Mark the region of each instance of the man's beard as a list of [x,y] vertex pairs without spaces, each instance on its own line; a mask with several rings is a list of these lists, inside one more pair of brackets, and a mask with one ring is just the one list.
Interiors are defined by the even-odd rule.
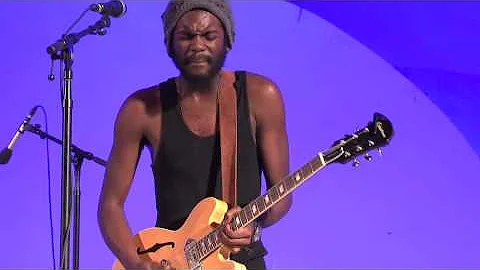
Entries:
[[181,74],[189,83],[194,84],[207,84],[216,77],[216,76],[220,71],[224,65],[226,58],[226,50],[222,54],[215,56],[206,58],[209,67],[207,71],[201,74],[192,74],[189,70],[187,66],[190,62],[189,59],[181,58],[174,55],[172,58],[175,65],[179,70]]

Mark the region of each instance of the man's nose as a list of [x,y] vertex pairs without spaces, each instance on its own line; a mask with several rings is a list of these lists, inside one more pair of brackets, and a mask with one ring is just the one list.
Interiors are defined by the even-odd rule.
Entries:
[[191,42],[191,46],[192,50],[203,50],[204,48],[204,43],[203,39],[200,34],[197,34],[193,36]]

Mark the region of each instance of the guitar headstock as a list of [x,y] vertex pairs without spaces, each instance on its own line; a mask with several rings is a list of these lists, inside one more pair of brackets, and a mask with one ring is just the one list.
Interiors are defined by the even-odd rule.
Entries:
[[391,122],[383,115],[379,113],[374,113],[373,121],[368,123],[368,125],[352,134],[347,135],[343,138],[335,142],[332,148],[324,154],[325,159],[327,163],[336,162],[344,164],[353,160],[354,160],[353,166],[358,166],[359,162],[356,158],[361,155],[364,155],[365,159],[370,160],[373,158],[367,153],[376,148],[381,154],[381,148],[387,145],[393,136],[394,132]]

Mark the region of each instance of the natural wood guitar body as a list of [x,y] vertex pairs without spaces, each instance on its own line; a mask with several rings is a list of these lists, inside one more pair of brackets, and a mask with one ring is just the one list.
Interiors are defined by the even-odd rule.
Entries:
[[[203,200],[196,205],[185,222],[182,227],[175,231],[155,227],[142,230],[134,237],[137,248],[141,252],[156,246],[162,246],[153,252],[148,252],[140,255],[141,259],[150,260],[158,263],[163,259],[167,259],[173,268],[178,269],[188,269],[192,268],[189,264],[186,257],[185,248],[189,240],[195,240],[200,239],[214,230],[222,222],[228,207],[225,202],[210,197]],[[218,248],[201,261],[201,266],[205,269],[246,269],[243,265],[229,259],[230,252],[224,248]],[[112,269],[117,270],[125,268],[119,260],[115,260]]]

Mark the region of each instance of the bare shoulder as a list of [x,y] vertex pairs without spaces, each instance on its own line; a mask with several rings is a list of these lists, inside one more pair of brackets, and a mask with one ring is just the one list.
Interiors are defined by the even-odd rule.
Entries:
[[121,110],[127,110],[143,114],[146,116],[151,115],[157,113],[161,108],[159,85],[153,86],[135,91],[127,97],[122,106]]
[[115,125],[117,130],[120,129],[129,132],[138,132],[142,133],[145,132],[145,128],[151,120],[151,119],[159,116],[161,112],[161,107],[159,85],[138,90],[129,95],[124,101],[117,115],[116,123]]
[[247,72],[247,88],[252,90],[252,94],[259,95],[263,95],[270,96],[281,95],[280,90],[276,83],[271,79],[263,75],[251,72]]
[[265,76],[251,72],[247,72],[247,89],[250,107],[252,109],[256,119],[262,116],[265,116],[271,113],[283,113],[283,109],[284,105],[281,91],[276,83],[271,79]]

